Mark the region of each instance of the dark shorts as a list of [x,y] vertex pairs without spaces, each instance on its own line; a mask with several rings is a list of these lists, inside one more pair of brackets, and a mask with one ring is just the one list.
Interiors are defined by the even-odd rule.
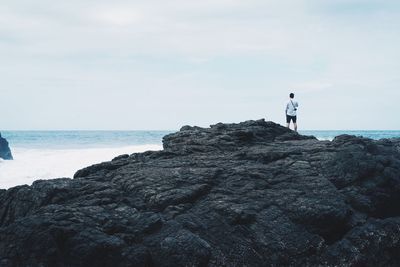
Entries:
[[297,116],[294,116],[286,115],[286,119],[287,123],[290,123],[292,119],[293,123],[295,123],[297,122]]

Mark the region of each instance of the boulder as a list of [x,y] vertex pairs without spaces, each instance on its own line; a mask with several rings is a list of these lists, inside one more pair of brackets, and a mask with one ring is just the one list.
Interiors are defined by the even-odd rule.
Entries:
[[163,140],[164,150],[120,156],[111,161],[91,166],[77,172],[74,179],[58,179],[34,182],[31,186],[22,186],[0,191],[0,266],[247,266],[400,266],[400,139],[385,139],[377,141],[360,137],[342,135],[331,141],[319,141],[313,137],[300,135],[275,123],[259,120],[233,124],[217,124],[207,128],[185,126],[178,132],[165,136]]
[[0,135],[0,158],[6,160],[11,160],[13,159],[11,151],[9,147],[8,141],[4,138],[1,136],[1,132]]

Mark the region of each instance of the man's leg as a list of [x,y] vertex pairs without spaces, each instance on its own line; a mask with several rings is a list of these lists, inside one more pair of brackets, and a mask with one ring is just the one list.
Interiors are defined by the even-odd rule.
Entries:
[[290,118],[287,114],[286,116],[287,128],[290,128]]
[[294,131],[298,132],[297,131],[297,116],[293,116],[292,118],[294,126]]

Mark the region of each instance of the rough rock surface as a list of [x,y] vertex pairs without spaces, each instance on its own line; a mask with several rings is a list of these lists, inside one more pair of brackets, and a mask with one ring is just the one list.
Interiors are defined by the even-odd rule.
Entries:
[[206,128],[184,126],[179,132],[163,137],[164,150],[119,156],[112,161],[99,164],[78,171],[73,179],[58,179],[36,182],[31,186],[22,186],[0,191],[0,266],[247,266],[400,266],[400,139],[385,139],[377,141],[346,135],[340,136],[331,141],[319,141],[312,137],[302,136],[276,124],[260,120],[233,124],[219,124]]
[[0,158],[3,159],[7,160],[11,160],[13,159],[11,151],[9,147],[9,145],[6,139],[1,136],[1,132],[0,134]]

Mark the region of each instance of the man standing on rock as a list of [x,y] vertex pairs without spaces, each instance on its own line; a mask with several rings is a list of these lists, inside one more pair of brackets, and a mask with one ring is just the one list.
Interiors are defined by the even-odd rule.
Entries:
[[294,100],[294,93],[290,93],[290,97],[289,101],[286,106],[286,112],[285,110],[286,116],[287,127],[290,128],[290,122],[293,121],[294,129],[296,132],[297,130],[297,114],[298,102]]

